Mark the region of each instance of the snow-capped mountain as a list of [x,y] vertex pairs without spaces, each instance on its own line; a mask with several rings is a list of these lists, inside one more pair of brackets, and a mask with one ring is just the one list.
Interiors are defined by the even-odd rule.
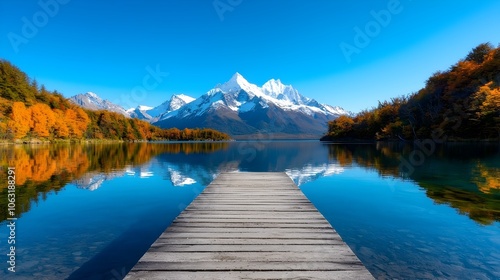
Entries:
[[202,127],[215,129],[229,134],[236,138],[262,138],[264,134],[267,139],[278,138],[318,138],[327,131],[327,122],[343,114],[351,114],[341,108],[319,103],[315,100],[302,95],[290,85],[285,85],[278,79],[271,79],[260,87],[247,81],[241,74],[235,73],[227,83],[219,84],[197,99],[183,94],[174,95],[168,100],[156,107],[140,106],[127,110],[102,98],[91,92],[70,97],[71,101],[85,108],[95,110],[106,110],[120,113],[128,117],[136,118],[147,121],[164,128],[176,127],[180,129]]
[[167,101],[147,112],[154,118],[156,118],[163,114],[166,114],[173,111],[177,110],[183,106],[195,100],[195,98],[188,96],[184,94],[177,94],[179,95],[174,95]]
[[174,111],[187,104],[195,100],[195,99],[189,96],[182,94],[177,94],[179,95],[174,95],[168,100],[158,106],[154,107],[142,106],[142,105],[132,109],[126,110],[130,117],[148,121],[156,121],[160,115],[168,113]]
[[129,116],[129,117],[144,120],[149,120],[153,118],[153,117],[148,114],[147,112],[152,109],[154,108],[152,107],[141,105],[140,105],[135,108],[128,109],[127,111],[126,111]]
[[126,110],[122,107],[113,103],[108,100],[105,100],[101,98],[96,94],[92,92],[88,92],[84,94],[79,94],[72,97],[68,100],[84,108],[92,110],[105,110],[113,112],[119,113],[128,117],[129,115]]
[[170,99],[155,107],[140,105],[135,108],[131,108],[126,110],[122,107],[107,100],[103,99],[93,92],[89,92],[73,96],[68,100],[84,108],[92,110],[105,110],[122,114],[127,117],[135,118],[147,121],[157,121],[159,116],[178,109],[183,106],[191,102],[196,99],[183,94],[173,95]]
[[236,72],[230,80],[223,84],[219,84],[197,99],[175,110],[162,114],[154,124],[163,127],[191,128],[198,127],[210,127],[228,133],[237,138],[243,138],[260,134],[272,134],[274,138],[299,137],[316,138],[326,132],[328,121],[348,112],[341,108],[319,103],[315,100],[302,95],[290,85],[285,85],[279,80],[270,80],[261,87],[250,83],[240,74]]

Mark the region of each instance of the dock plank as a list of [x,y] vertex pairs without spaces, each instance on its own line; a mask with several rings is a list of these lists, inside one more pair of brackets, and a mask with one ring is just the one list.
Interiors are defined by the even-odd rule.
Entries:
[[258,279],[374,279],[370,273],[316,208],[285,173],[252,173],[239,172],[235,173],[221,173],[176,219],[161,235],[127,275],[125,279]]

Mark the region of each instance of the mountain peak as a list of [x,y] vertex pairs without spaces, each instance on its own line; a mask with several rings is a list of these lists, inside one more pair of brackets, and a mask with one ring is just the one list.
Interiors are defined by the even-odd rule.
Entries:
[[86,92],[70,97],[68,100],[84,108],[92,110],[105,110],[118,113],[128,117],[129,116],[126,110],[120,106],[102,98],[95,93],[91,92]]
[[273,78],[271,79],[267,82],[266,83],[281,84],[283,84],[280,79],[275,79]]
[[227,84],[232,85],[236,85],[243,86],[249,84],[249,82],[238,72],[236,72],[231,78],[228,82],[225,83],[225,85]]
[[239,72],[235,72],[235,75],[234,73],[231,79],[243,78],[243,77]]
[[282,83],[280,79],[272,79],[268,81],[262,86],[263,91],[267,94],[270,95],[275,95],[284,93],[286,87],[290,87],[292,86],[287,86]]
[[284,85],[279,78],[278,80],[275,79],[271,79],[262,86],[262,91],[267,95],[276,98],[280,100],[286,100],[291,102],[297,105],[301,104],[303,105],[308,103],[311,99],[303,96],[294,88],[290,85]]
[[230,80],[221,85],[221,84],[217,85],[213,90],[209,91],[209,93],[213,93],[219,91],[226,92],[224,93],[232,92],[236,92],[240,90],[244,90],[248,93],[252,93],[257,94],[260,92],[260,88],[255,85],[250,83],[238,72],[236,72],[231,78]]
[[172,111],[176,110],[185,105],[195,100],[195,98],[193,98],[184,94],[177,94],[171,96],[170,101],[168,101],[167,111]]
[[186,103],[188,103],[194,100],[194,98],[184,94],[175,94],[171,96],[171,100],[176,99],[180,99],[185,101],[189,101]]
[[93,98],[100,98],[96,93],[92,92],[88,92],[84,94],[86,95]]

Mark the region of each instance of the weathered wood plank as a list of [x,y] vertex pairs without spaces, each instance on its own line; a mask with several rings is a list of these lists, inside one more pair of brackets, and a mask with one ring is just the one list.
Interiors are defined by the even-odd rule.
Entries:
[[[270,270],[277,271],[304,271],[319,270],[326,271],[349,270],[358,270],[367,269],[359,262],[349,262],[344,259],[344,260],[338,262],[332,261],[331,262],[325,261],[320,262],[316,261],[307,262],[303,261],[233,261],[222,256],[219,260],[207,259],[200,261],[182,261],[178,262],[148,261],[145,262],[141,261],[138,262],[132,271],[144,270],[157,271],[220,271],[222,272],[230,270],[251,271],[266,271]],[[224,279],[222,274],[219,279]]]
[[350,259],[353,255],[352,251],[348,252],[344,251],[336,251],[336,254],[332,254],[333,251],[327,251],[323,252],[317,251],[306,251],[302,252],[298,251],[280,252],[256,251],[230,252],[221,251],[209,252],[161,252],[157,250],[153,250],[142,259],[141,258],[141,263],[145,264],[149,262],[163,262],[168,263],[187,262],[202,262],[207,260],[218,261],[247,262],[254,262],[260,259],[264,259],[268,262],[334,262],[338,264],[346,263],[351,264],[351,262],[346,262],[346,257]]
[[264,228],[248,227],[226,228],[217,228],[213,227],[209,228],[187,227],[179,227],[173,226],[165,232],[168,234],[177,232],[192,233],[218,233],[222,234],[227,233],[227,234],[236,233],[246,233],[275,235],[279,235],[297,233],[315,233],[336,234],[335,232],[331,232],[331,228]]
[[[227,271],[223,273],[224,280],[234,280],[245,279],[249,280],[266,279],[306,279],[329,280],[358,279],[366,279],[367,277],[365,272],[361,270],[348,271],[338,270],[336,271],[256,271]],[[197,271],[169,271],[168,275],[161,271],[132,271],[126,279],[161,280],[167,279],[184,280],[196,280],[217,279],[221,279],[221,272]]]
[[246,218],[269,219],[317,219],[324,220],[323,216],[317,212],[285,212],[283,211],[266,215],[266,213],[258,212],[247,211],[243,212],[239,211],[214,211],[210,212],[204,211],[190,211],[188,212],[184,212],[176,219],[191,218],[212,218],[217,219]]
[[289,230],[271,231],[262,231],[260,232],[248,229],[246,231],[236,232],[224,232],[223,235],[220,231],[218,232],[177,232],[173,229],[171,229],[161,235],[160,238],[167,238],[171,237],[176,238],[218,238],[222,239],[231,238],[250,238],[273,239],[277,238],[286,239],[319,239],[332,238],[339,235],[333,231],[319,232],[318,231],[294,232]]
[[[328,244],[333,246],[311,245],[290,245],[286,246],[278,245],[254,245],[256,244],[245,245],[176,245],[156,243],[151,246],[149,252],[154,253],[154,252],[159,253],[169,254],[173,252],[304,252],[327,253],[329,256],[332,252],[345,253],[352,255],[352,251],[344,247],[340,241],[335,244]],[[243,254],[247,256],[251,254]]]
[[368,271],[336,232],[285,173],[222,173],[190,204],[162,234],[128,274],[125,279],[322,279],[373,279]]
[[170,245],[330,245],[345,244],[340,237],[333,236],[331,239],[270,239],[248,238],[233,238],[235,239],[228,238],[224,239],[214,238],[160,238],[150,247],[152,248],[157,246]]
[[224,229],[231,228],[313,228],[317,229],[324,228],[330,229],[332,227],[328,224],[301,223],[274,223],[252,222],[233,222],[229,223],[225,222],[199,222],[195,223],[178,221],[171,224],[177,227],[185,227],[208,228],[220,228]]
[[179,224],[183,222],[196,223],[218,223],[222,222],[227,223],[269,223],[292,224],[314,224],[331,225],[323,219],[315,218],[313,219],[304,217],[299,219],[292,217],[287,219],[271,217],[265,219],[261,219],[257,217],[245,218],[238,217],[230,218],[225,218],[221,217],[217,218],[209,217],[190,217],[192,218],[178,217],[172,224]]

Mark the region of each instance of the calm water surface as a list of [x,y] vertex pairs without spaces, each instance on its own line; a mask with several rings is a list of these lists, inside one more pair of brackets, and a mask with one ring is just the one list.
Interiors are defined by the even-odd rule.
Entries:
[[122,279],[157,237],[194,198],[222,171],[284,171],[291,177],[334,227],[377,279],[500,279],[500,144],[449,144],[424,152],[410,145],[392,144],[354,145],[320,143],[316,141],[297,141],[263,142],[255,141],[223,143],[159,143],[46,146],[31,147],[19,146],[0,147],[0,181],[6,182],[7,166],[16,167],[16,214],[16,273],[8,272],[7,184],[1,184],[0,205],[0,279]]

